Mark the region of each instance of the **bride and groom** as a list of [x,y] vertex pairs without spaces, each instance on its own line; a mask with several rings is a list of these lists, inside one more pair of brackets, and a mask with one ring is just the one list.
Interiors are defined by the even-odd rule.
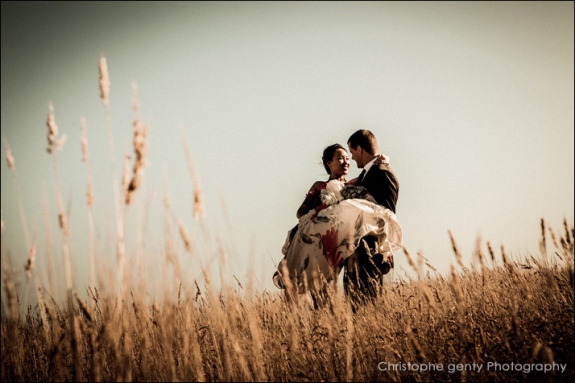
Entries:
[[273,276],[274,285],[285,290],[289,299],[310,290],[314,298],[324,293],[328,282],[336,282],[340,272],[344,269],[344,290],[347,295],[357,297],[375,296],[383,277],[393,266],[393,251],[402,247],[402,232],[395,215],[395,209],[398,197],[399,184],[386,156],[380,153],[376,137],[368,130],[358,130],[349,137],[347,144],[353,160],[362,171],[360,176],[349,181],[345,180],[350,166],[349,155],[343,146],[336,144],[326,147],[322,157],[323,166],[329,175],[328,181],[318,181],[313,184],[296,214],[299,222],[288,234],[282,250],[284,256]]

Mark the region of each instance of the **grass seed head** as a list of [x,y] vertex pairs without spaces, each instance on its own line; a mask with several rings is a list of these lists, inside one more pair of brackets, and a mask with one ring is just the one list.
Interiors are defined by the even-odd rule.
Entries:
[[105,107],[109,106],[109,92],[110,82],[108,73],[107,62],[106,58],[102,56],[99,61],[99,73],[100,97]]
[[13,174],[15,171],[15,161],[13,157],[10,149],[6,143],[5,142],[6,157],[7,163],[9,169]]
[[55,122],[53,103],[49,103],[49,108],[47,122],[48,132],[47,137],[48,145],[47,150],[50,154],[56,149],[57,145],[56,140],[58,133],[58,128]]

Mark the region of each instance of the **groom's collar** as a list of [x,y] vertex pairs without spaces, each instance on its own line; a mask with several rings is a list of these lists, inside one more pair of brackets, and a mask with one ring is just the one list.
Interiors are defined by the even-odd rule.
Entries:
[[364,174],[363,178],[365,178],[365,176],[369,170],[373,165],[377,157],[374,157],[370,162],[365,165],[363,169],[365,170],[365,174]]

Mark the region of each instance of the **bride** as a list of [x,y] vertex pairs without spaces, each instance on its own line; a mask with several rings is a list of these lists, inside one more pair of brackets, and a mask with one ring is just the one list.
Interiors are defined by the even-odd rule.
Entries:
[[[376,203],[374,198],[362,186],[355,186],[356,179],[347,182],[345,177],[348,172],[350,164],[347,152],[341,145],[335,144],[325,148],[322,159],[323,164],[330,178],[326,181],[318,181],[313,184],[297,212],[299,223],[288,234],[282,250],[284,257],[280,262],[273,276],[274,285],[281,289],[285,289],[288,300],[310,290],[313,298],[330,282],[336,281],[348,258],[353,255],[360,244],[363,237],[370,235],[376,237],[379,252],[392,264],[393,251],[402,247],[402,231],[394,213],[390,210]],[[387,162],[388,158],[381,154],[378,161]]]

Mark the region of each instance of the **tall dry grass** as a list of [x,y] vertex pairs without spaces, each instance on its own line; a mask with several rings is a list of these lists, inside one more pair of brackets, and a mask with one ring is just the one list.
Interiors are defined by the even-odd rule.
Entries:
[[[261,294],[244,298],[241,290],[203,291],[198,287],[194,295],[181,293],[161,305],[148,302],[135,291],[118,309],[116,297],[100,296],[98,289],[90,290],[92,306],[75,294],[74,305],[60,307],[54,303],[46,306],[47,326],[42,323],[37,309],[18,316],[18,308],[11,307],[2,323],[2,381],[359,381],[568,381],[574,378],[573,289],[572,251],[560,254],[566,261],[546,263],[534,257],[521,262],[511,262],[509,267],[491,265],[479,270],[454,268],[451,277],[434,276],[390,284],[373,303],[366,304],[354,313],[341,295],[335,293],[330,304],[316,311],[308,302],[302,301],[299,306],[289,306],[275,294]],[[487,370],[488,363],[512,364],[567,365],[565,372],[528,372]],[[399,364],[405,369],[407,363],[431,366],[444,365],[444,371],[402,371],[400,366],[392,370],[387,366]],[[447,372],[448,364],[473,365],[483,365],[482,371]],[[15,304],[10,285],[10,279],[6,279],[4,289],[10,306]]]
[[[124,229],[127,207],[137,189],[145,159],[145,129],[134,122],[134,149],[136,157],[131,178],[122,200],[114,176],[118,256],[121,289],[103,289],[90,284],[83,299],[66,274],[66,299],[63,304],[52,297],[51,291],[37,281],[38,305],[23,307],[16,290],[21,274],[3,260],[2,304],[5,309],[1,324],[1,381],[406,381],[571,381],[574,377],[574,308],[573,225],[564,220],[564,227],[556,232],[542,222],[541,253],[513,260],[502,248],[497,253],[487,241],[487,257],[479,240],[474,253],[479,266],[465,266],[453,234],[449,233],[456,260],[448,277],[437,273],[420,253],[416,259],[404,248],[404,254],[418,276],[385,284],[377,298],[354,310],[340,291],[332,292],[327,304],[316,310],[308,300],[287,304],[279,293],[245,291],[240,280],[215,289],[210,269],[204,269],[205,285],[183,279],[172,232],[176,229],[188,252],[195,246],[185,227],[170,209],[169,195],[165,190],[166,242],[164,258],[176,272],[176,277],[165,283],[162,302],[149,299],[145,281],[137,282],[123,274]],[[109,79],[105,60],[100,62],[101,94],[104,105],[108,109]],[[50,107],[48,124],[50,151],[57,171],[54,114]],[[197,217],[202,215],[201,190],[196,182],[194,193],[194,211]],[[184,136],[186,154],[191,177],[197,179]],[[13,154],[8,151],[8,166],[15,172]],[[67,228],[62,224],[63,247],[67,242]],[[553,366],[553,371],[537,371],[538,366]],[[27,272],[35,273],[31,254]],[[522,371],[508,370],[512,364],[521,366]],[[65,223],[65,213],[59,209],[58,213]],[[111,123],[107,119],[112,147]],[[112,158],[112,170],[115,174],[115,162]],[[88,167],[88,184],[92,183]],[[554,247],[546,240],[548,234]]]

